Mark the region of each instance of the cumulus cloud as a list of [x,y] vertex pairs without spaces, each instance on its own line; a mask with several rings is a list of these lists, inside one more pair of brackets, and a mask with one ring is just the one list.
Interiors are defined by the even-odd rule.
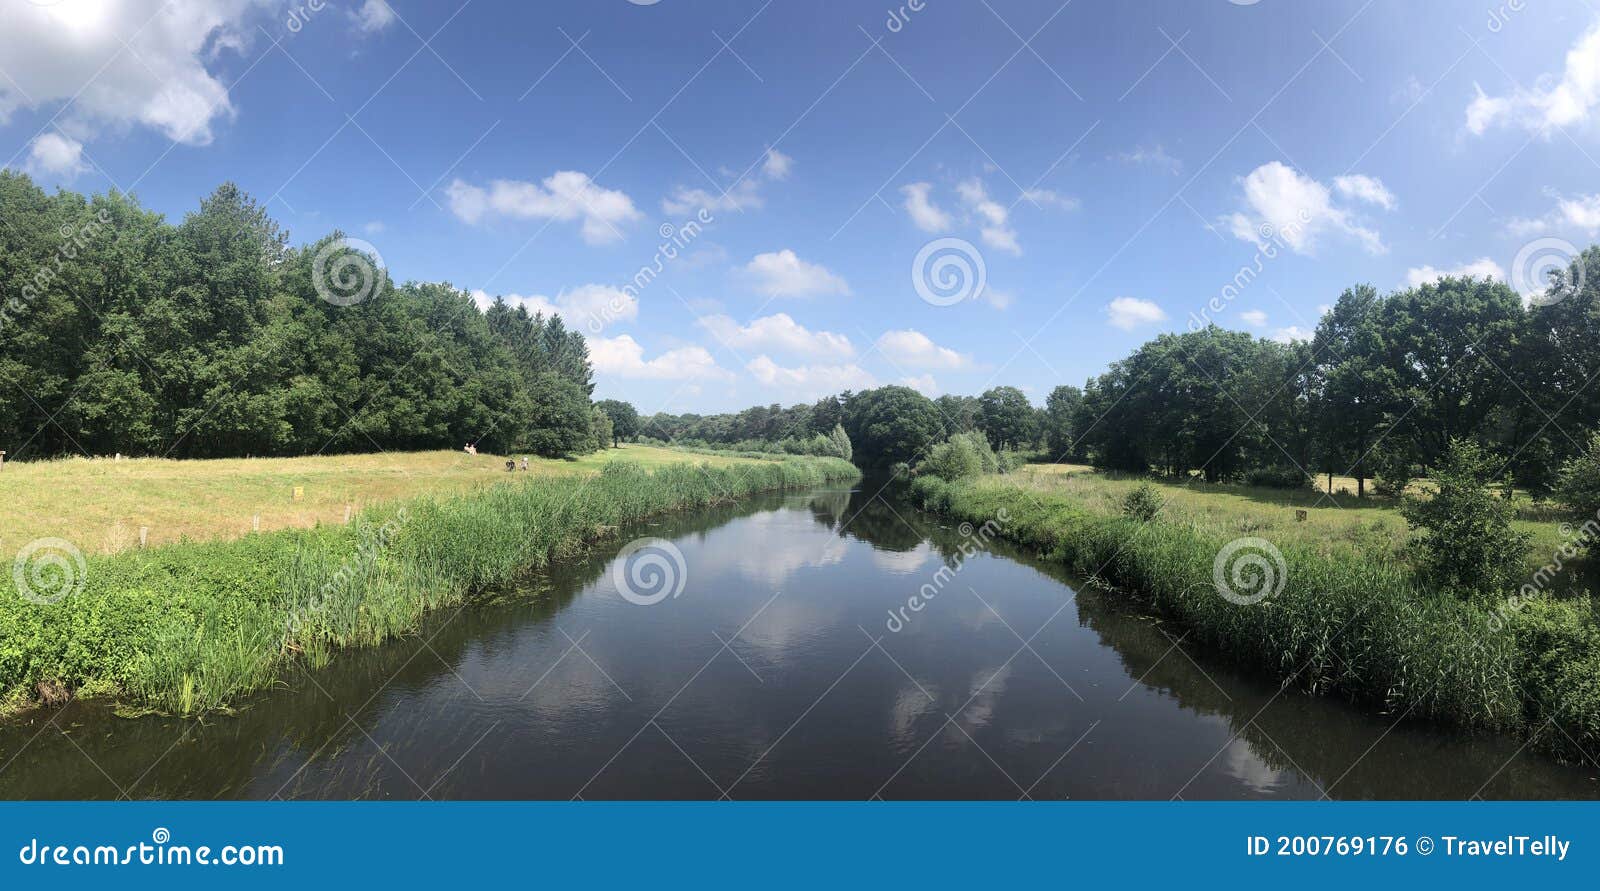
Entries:
[[747,363],[746,368],[756,380],[765,385],[779,388],[803,397],[814,397],[849,390],[869,389],[878,385],[872,375],[855,364],[814,365],[783,367],[766,355],[762,355]]
[[1074,210],[1078,208],[1080,202],[1076,198],[1064,195],[1055,190],[1036,188],[1025,190],[1022,194],[1023,199],[1037,206],[1044,207],[1054,207],[1065,210]]
[[1289,326],[1279,329],[1272,335],[1271,339],[1280,343],[1291,343],[1297,341],[1311,341],[1314,333],[1297,326]]
[[1109,303],[1106,308],[1109,324],[1124,330],[1131,331],[1141,326],[1155,324],[1167,319],[1167,313],[1152,301],[1125,296],[1116,298]]
[[1452,277],[1489,278],[1505,281],[1505,271],[1498,263],[1487,257],[1483,257],[1476,260],[1450,268],[1442,269],[1427,265],[1408,269],[1406,276],[1406,286],[1414,287],[1433,282],[1442,277]]
[[1367,203],[1378,205],[1386,210],[1392,210],[1396,205],[1395,197],[1378,178],[1356,174],[1336,177],[1334,181],[1336,188],[1341,195]]
[[1550,84],[1518,89],[1500,96],[1492,96],[1475,84],[1475,96],[1466,109],[1466,127],[1472,134],[1481,135],[1493,127],[1504,126],[1549,134],[1550,128],[1583,124],[1589,120],[1596,105],[1600,103],[1600,22],[1589,28],[1566,53],[1564,70],[1559,80]]
[[1007,208],[995,201],[988,195],[986,187],[980,179],[973,178],[958,184],[957,191],[964,205],[980,219],[980,236],[989,246],[1018,255],[1021,251],[1016,232],[1009,224],[1009,213]]
[[[1335,204],[1330,188],[1276,160],[1262,165],[1241,179],[1243,210],[1224,217],[1222,223],[1236,238],[1258,244],[1277,238],[1298,254],[1312,254],[1323,235],[1330,233],[1341,233],[1354,238],[1370,253],[1380,254],[1386,251],[1378,232],[1364,225],[1353,211]],[[1336,179],[1336,187],[1343,194],[1383,206],[1391,206],[1394,198],[1378,180],[1362,176],[1347,176]]]
[[886,331],[877,341],[876,349],[893,363],[910,368],[943,368],[950,369],[966,367],[973,363],[971,358],[948,348],[939,346],[921,332],[911,329]]
[[383,30],[393,24],[396,20],[396,14],[385,0],[364,0],[361,6],[353,13],[358,29],[367,33],[373,33]]
[[918,182],[903,186],[900,191],[905,197],[904,207],[914,224],[923,231],[931,233],[947,233],[952,225],[952,219],[950,215],[935,204],[931,198],[932,184],[927,182]]
[[810,331],[784,312],[756,319],[743,326],[727,315],[714,315],[701,318],[696,323],[708,331],[720,342],[735,350],[773,350],[810,357],[823,358],[846,358],[854,354],[854,348],[847,336],[825,331]]
[[[586,333],[597,333],[613,323],[636,320],[638,311],[637,301],[631,294],[610,286],[597,284],[587,284],[561,293],[554,299],[541,295],[526,295],[512,294],[502,295],[505,301],[514,306],[522,306],[530,313],[542,313],[547,316],[560,315],[567,326]],[[495,297],[480,289],[472,292],[473,299],[480,309],[486,310],[493,304]]]
[[622,237],[619,227],[642,216],[629,196],[620,191],[603,188],[592,181],[587,174],[575,171],[559,171],[538,183],[513,180],[493,180],[486,189],[457,178],[453,180],[445,191],[451,211],[465,222],[476,223],[490,215],[524,219],[544,219],[565,222],[580,221],[584,241],[594,244],[616,241]]
[[1558,199],[1556,207],[1544,216],[1530,219],[1518,218],[1511,220],[1508,227],[1511,234],[1522,237],[1545,234],[1557,231],[1580,230],[1591,237],[1600,235],[1600,194]]
[[1268,320],[1268,316],[1264,311],[1258,310],[1247,310],[1239,313],[1240,319],[1252,327],[1261,328],[1266,326]]
[[696,214],[702,208],[712,212],[740,212],[765,206],[761,191],[764,181],[786,180],[793,170],[793,159],[774,148],[769,148],[763,157],[759,176],[741,176],[736,178],[731,171],[726,172],[727,178],[736,180],[727,188],[714,191],[703,188],[678,186],[662,201],[663,212],[679,216]]
[[83,160],[83,143],[58,133],[51,132],[39,136],[30,146],[27,168],[32,174],[69,180],[88,169]]
[[669,350],[652,359],[645,360],[643,347],[629,335],[624,334],[613,338],[588,338],[591,363],[597,372],[625,378],[671,380],[725,379],[731,377],[727,371],[717,366],[711,354],[704,347],[692,346]]
[[219,0],[207,3],[168,4],[159,0],[127,0],[118,3],[77,0],[52,4],[7,3],[4,26],[0,28],[0,54],[7,75],[0,78],[0,126],[20,109],[46,108],[71,99],[55,124],[77,142],[90,140],[104,127],[146,126],[181,144],[202,145],[212,142],[214,125],[235,115],[225,84],[205,68],[221,51],[245,46],[248,32],[242,22],[259,0]]
[[941,395],[941,391],[934,377],[930,374],[900,378],[899,384],[916,390],[929,398],[934,398]]
[[851,292],[845,280],[819,265],[801,260],[793,250],[785,249],[777,252],[759,254],[739,270],[758,292],[767,297],[797,297],[827,295],[847,295]]

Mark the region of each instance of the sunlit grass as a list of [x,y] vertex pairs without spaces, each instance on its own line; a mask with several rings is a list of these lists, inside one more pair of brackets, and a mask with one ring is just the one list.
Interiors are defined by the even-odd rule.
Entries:
[[[369,506],[414,496],[468,491],[511,480],[503,465],[508,456],[470,455],[458,450],[284,458],[197,460],[134,459],[122,460],[78,458],[26,463],[8,462],[0,470],[0,505],[5,505],[5,523],[0,529],[0,550],[16,548],[37,538],[60,537],[73,542],[86,553],[113,553],[138,546],[141,527],[150,546],[187,540],[233,539],[255,530],[266,531],[344,522],[347,508],[354,514]],[[641,445],[629,445],[568,460],[531,458],[529,476],[592,474],[611,461],[627,461],[650,469],[691,459],[678,451]],[[699,454],[691,460],[716,466],[748,463],[748,459]],[[293,497],[296,486],[304,493],[298,501]]]

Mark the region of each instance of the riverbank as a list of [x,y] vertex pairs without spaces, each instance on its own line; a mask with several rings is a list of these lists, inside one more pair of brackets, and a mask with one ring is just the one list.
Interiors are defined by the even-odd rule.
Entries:
[[[235,538],[254,532],[337,523],[375,504],[411,497],[466,492],[507,481],[506,456],[467,453],[459,450],[208,460],[73,458],[33,462],[9,462],[0,467],[0,503],[9,507],[1,544],[13,552],[25,542],[47,537],[65,538],[85,553],[116,553],[143,545]],[[621,447],[566,459],[530,458],[530,475],[566,476],[598,473],[606,464],[620,459],[652,468],[692,460],[721,467],[741,463],[733,456],[711,455],[690,459],[677,450],[627,443]]]
[[[1024,545],[1090,581],[1142,599],[1190,646],[1200,646],[1235,664],[1308,691],[1344,697],[1392,718],[1432,721],[1466,729],[1516,733],[1561,758],[1586,762],[1600,746],[1600,621],[1589,597],[1561,599],[1523,589],[1500,600],[1471,602],[1416,587],[1403,566],[1389,559],[1331,555],[1299,539],[1274,540],[1270,530],[1229,534],[1159,518],[1146,522],[1089,510],[1065,493],[1034,490],[1010,478],[988,477],[954,483],[922,476],[911,485],[913,499],[925,509],[976,525],[996,520],[1000,536]],[[1233,557],[1261,554],[1266,576],[1234,575],[1238,567],[1224,552],[1231,545]],[[1264,580],[1265,588],[1222,591],[1229,584]],[[1282,562],[1255,543],[1270,540]],[[1249,541],[1243,555],[1234,542]],[[1220,563],[1225,584],[1216,581]]]
[[356,515],[351,523],[246,535],[237,540],[185,543],[47,564],[48,550],[33,555],[45,581],[60,582],[59,569],[71,576],[67,584],[0,599],[0,684],[6,711],[86,696],[115,697],[128,706],[188,714],[221,708],[281,678],[293,659],[317,668],[341,648],[372,645],[414,629],[426,613],[502,589],[518,577],[580,552],[625,523],[673,510],[699,507],[763,491],[854,481],[856,468],[839,459],[797,458],[783,461],[665,463],[653,471],[631,461],[613,461],[591,475],[526,475],[466,493],[424,496],[381,504]]

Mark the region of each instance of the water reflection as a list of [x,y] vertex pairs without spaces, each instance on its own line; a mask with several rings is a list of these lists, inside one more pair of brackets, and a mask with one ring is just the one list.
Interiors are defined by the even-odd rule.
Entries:
[[[685,554],[690,579],[682,596],[647,608],[627,602],[613,588],[601,553],[479,605],[435,618],[414,637],[382,648],[344,654],[328,670],[292,679],[234,714],[196,722],[153,716],[120,719],[103,706],[77,704],[0,727],[0,796],[14,798],[631,798],[1061,798],[1458,797],[1595,797],[1591,773],[1550,764],[1499,738],[1461,739],[1361,715],[1343,705],[1242,678],[1119,598],[1072,587],[1052,568],[1000,544],[964,560],[958,531],[901,506],[869,502],[870,488],[759,498],[623,530],[622,541],[645,534],[673,539]],[[947,580],[895,633],[884,618],[942,570]]]

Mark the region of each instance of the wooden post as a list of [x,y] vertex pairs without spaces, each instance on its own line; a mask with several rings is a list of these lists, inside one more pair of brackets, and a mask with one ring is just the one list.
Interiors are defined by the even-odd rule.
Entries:
[[0,469],[3,469],[5,456],[7,455],[6,451],[0,450]]
[[260,532],[260,519],[259,515],[253,515],[253,532]]
[[352,511],[352,505],[346,504],[344,512],[344,524],[347,525],[350,523]]
[[147,545],[148,526],[141,526],[139,534],[140,544],[141,549],[145,548]]

